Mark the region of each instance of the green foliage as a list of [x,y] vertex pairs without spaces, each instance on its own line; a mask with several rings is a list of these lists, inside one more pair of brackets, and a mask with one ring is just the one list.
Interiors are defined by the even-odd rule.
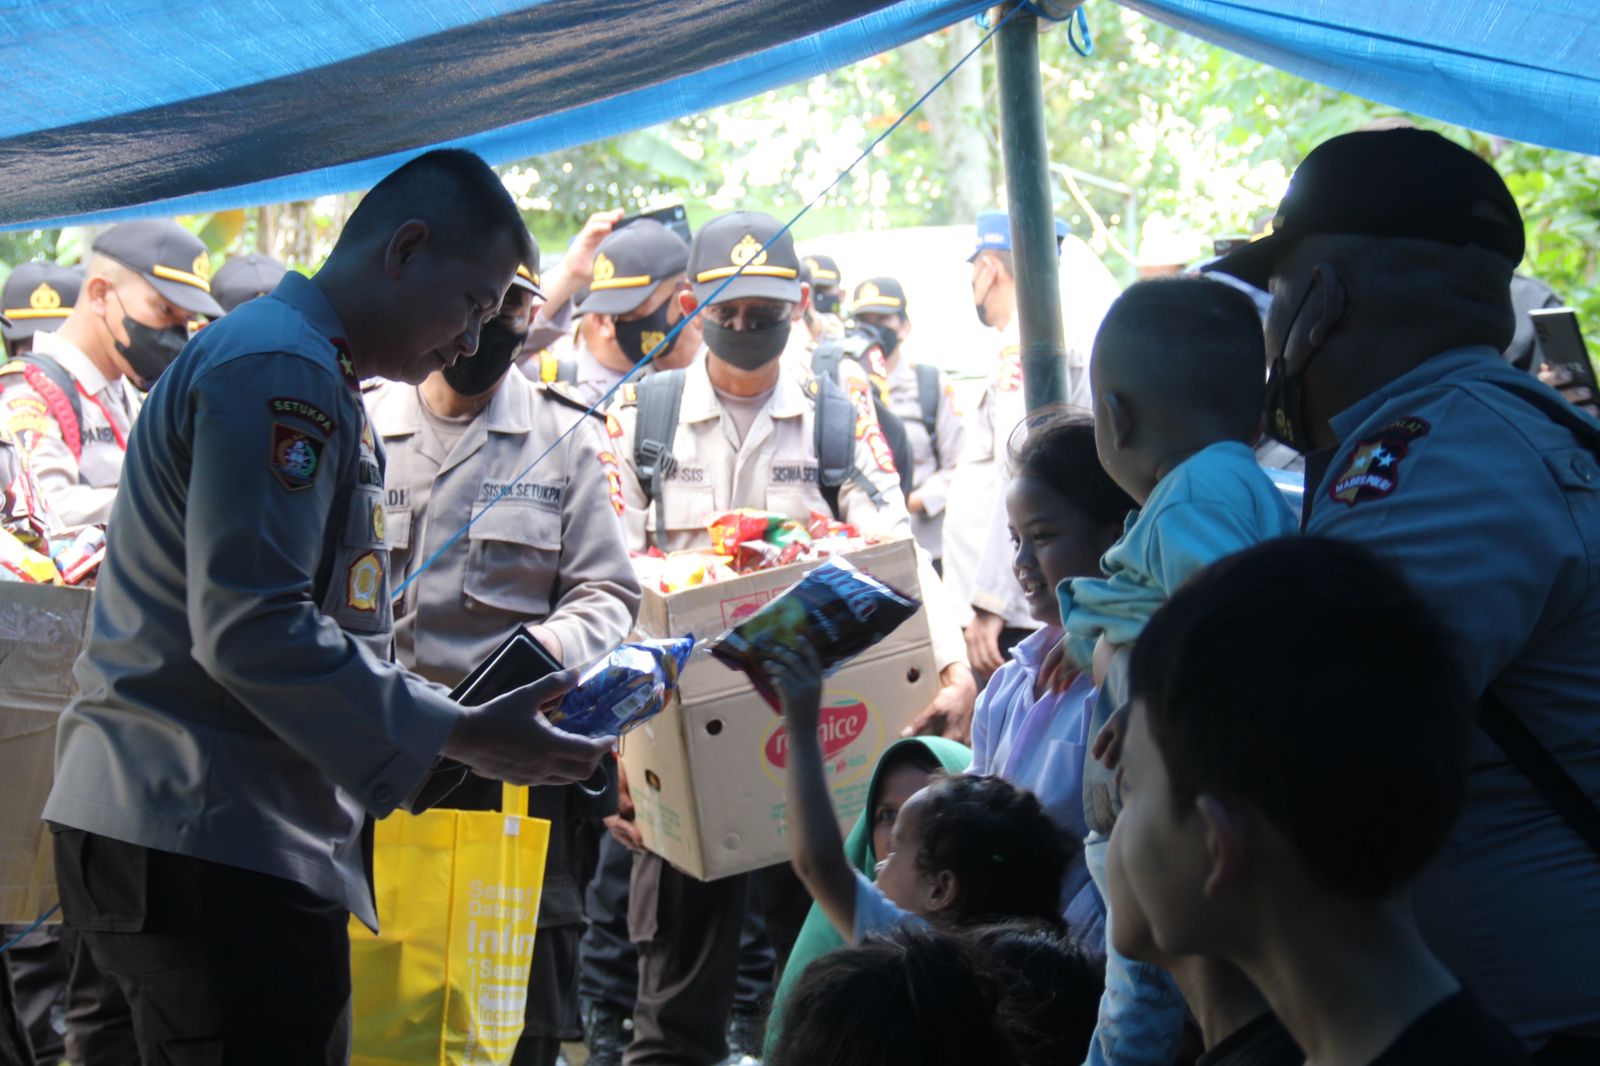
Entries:
[[[1275,207],[1293,169],[1318,142],[1396,111],[1256,63],[1107,2],[1089,5],[1096,51],[1079,58],[1059,27],[1041,38],[1041,58],[1058,214],[1097,249],[1114,272],[1131,279],[1140,243],[1159,233],[1204,253],[1216,237],[1254,232]],[[796,85],[651,128],[501,168],[536,236],[550,252],[558,252],[592,212],[620,206],[632,212],[679,200],[688,204],[692,225],[735,206],[762,209],[786,218],[826,185],[976,39],[965,25]],[[989,144],[988,167],[978,183],[998,205],[1000,194],[992,45],[979,53],[980,89],[961,97],[953,80],[828,195],[797,229],[801,237],[827,232],[966,222],[971,213],[972,175],[951,173],[950,144]],[[1528,222],[1529,251],[1521,269],[1551,284],[1582,316],[1600,352],[1600,159],[1525,145],[1416,118],[1479,152],[1504,174]],[[313,203],[185,219],[217,257],[261,246],[263,231],[300,268],[313,268],[326,255],[352,201],[332,196]],[[88,230],[0,234],[0,262],[15,263],[38,257],[75,262],[87,246]],[[963,177],[966,207],[955,185]],[[952,137],[952,124],[971,137]]]

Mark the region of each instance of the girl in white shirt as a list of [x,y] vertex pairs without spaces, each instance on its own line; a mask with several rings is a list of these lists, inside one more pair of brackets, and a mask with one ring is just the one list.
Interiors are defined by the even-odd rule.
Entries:
[[[1136,504],[1105,473],[1097,457],[1092,420],[1083,415],[1056,412],[1034,419],[1025,439],[1012,445],[1012,475],[1006,497],[1014,570],[1031,612],[1044,627],[1012,649],[1012,658],[997,671],[979,698],[973,723],[973,774],[994,774],[1034,793],[1052,819],[1078,844],[1086,835],[1081,778],[1095,688],[1088,673],[1076,674],[1059,692],[1042,669],[1043,661],[1063,636],[1056,587],[1067,578],[1100,575],[1099,557],[1121,536],[1126,515]],[[1104,951],[1104,908],[1080,854],[1071,864],[1063,885],[1062,914],[1079,942],[1098,954]]]

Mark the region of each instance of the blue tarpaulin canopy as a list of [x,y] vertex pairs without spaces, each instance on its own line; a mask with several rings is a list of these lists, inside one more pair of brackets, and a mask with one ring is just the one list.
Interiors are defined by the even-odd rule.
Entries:
[[[897,46],[981,11],[981,0],[23,0],[0,13],[0,176],[0,223],[14,228],[217,210],[368,187],[405,157],[434,144],[461,144],[500,164],[627,131],[758,93]],[[1417,113],[1535,143],[1589,152],[1600,151],[1600,0],[1122,0],[1128,5],[1232,49],[1324,83]],[[1106,0],[1092,0],[1091,20],[1115,13]]]

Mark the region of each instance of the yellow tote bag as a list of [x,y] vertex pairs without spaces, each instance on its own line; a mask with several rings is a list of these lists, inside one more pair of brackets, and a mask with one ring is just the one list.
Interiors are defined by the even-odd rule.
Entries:
[[415,816],[397,812],[375,825],[374,884],[381,933],[374,935],[353,918],[350,926],[353,993],[353,1066],[503,1066],[509,1062],[523,1029],[528,980],[549,838],[550,822],[527,817],[527,788],[503,788],[503,813],[436,809]]

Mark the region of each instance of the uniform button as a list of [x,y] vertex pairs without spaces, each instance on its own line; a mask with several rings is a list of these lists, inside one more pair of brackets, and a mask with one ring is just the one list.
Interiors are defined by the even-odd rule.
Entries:
[[469,596],[465,598],[464,606],[466,610],[474,610],[477,605],[477,601]]
[[386,806],[391,803],[393,796],[393,789],[386,784],[379,784],[373,789],[372,798],[375,804],[379,806]]
[[1594,472],[1592,466],[1583,459],[1579,457],[1575,457],[1571,462],[1571,467],[1575,474],[1586,483],[1592,482]]

